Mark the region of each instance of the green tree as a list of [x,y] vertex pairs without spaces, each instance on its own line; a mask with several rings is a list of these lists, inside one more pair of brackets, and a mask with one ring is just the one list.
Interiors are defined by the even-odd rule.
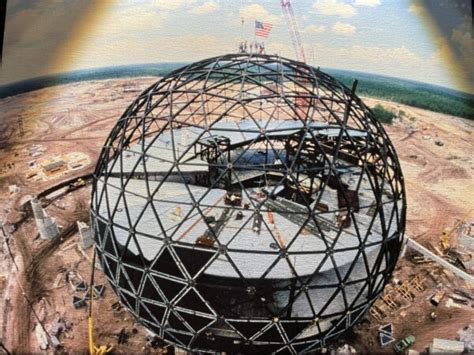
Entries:
[[377,119],[378,120],[383,123],[386,123],[391,124],[393,120],[396,116],[396,114],[390,110],[386,109],[382,106],[382,105],[378,104],[376,106],[372,108],[372,111]]

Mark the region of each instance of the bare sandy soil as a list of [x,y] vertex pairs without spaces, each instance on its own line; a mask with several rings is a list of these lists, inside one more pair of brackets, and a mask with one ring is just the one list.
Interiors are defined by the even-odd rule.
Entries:
[[421,242],[431,240],[446,228],[452,225],[455,219],[465,217],[474,207],[474,182],[473,178],[474,168],[474,158],[473,134],[474,122],[465,119],[415,108],[399,104],[366,98],[365,102],[370,107],[378,103],[397,112],[401,110],[405,112],[404,117],[393,124],[385,127],[397,150],[405,178],[409,211],[408,216],[407,233]]
[[[102,145],[115,122],[138,94],[158,79],[153,77],[82,82],[48,88],[0,100],[0,170],[0,220],[9,223],[20,222],[24,216],[19,206],[29,198],[65,179],[76,177],[92,172]],[[397,112],[405,112],[392,124],[385,127],[397,150],[405,178],[408,200],[407,234],[429,247],[439,244],[439,236],[460,218],[471,218],[474,198],[474,170],[472,136],[474,122],[464,119],[414,108],[399,104],[366,98],[365,103],[371,107],[378,103]],[[74,244],[78,241],[77,231],[49,251],[45,249],[45,242],[36,239],[37,230],[31,220],[22,223],[13,236],[10,244],[20,270],[16,272],[6,248],[0,249],[0,280],[6,285],[0,289],[0,339],[9,349],[19,352],[39,351],[34,329],[37,322],[23,296],[17,280],[21,283],[45,324],[50,324],[60,315],[73,323],[73,328],[61,337],[65,350],[84,352],[87,348],[87,314],[85,309],[74,310],[71,300],[75,292],[68,283],[59,276],[66,269],[72,269],[87,280],[89,276],[90,263]],[[471,291],[465,284],[434,266],[415,265],[405,259],[401,261],[394,276],[402,281],[411,279],[414,275],[423,274],[425,281],[425,291],[418,294],[414,301],[399,300],[401,310],[389,312],[383,321],[372,320],[355,328],[354,347],[367,351],[387,351],[378,347],[376,330],[379,324],[390,321],[394,323],[397,339],[412,333],[417,337],[416,349],[423,350],[434,337],[454,339],[458,330],[473,321],[474,315],[471,306],[451,306],[445,301],[436,308],[427,301],[440,283],[451,289],[460,288]],[[109,287],[103,298],[96,303],[96,339],[99,344],[114,344],[117,350],[130,352],[143,351],[146,331],[132,320],[126,311],[114,313],[110,306],[118,300]],[[82,152],[90,157],[91,163],[81,169],[69,172],[60,178],[34,182],[28,181],[25,176],[30,161],[34,159],[27,150],[35,143],[47,148],[41,157],[72,152]],[[48,212],[65,227],[74,222],[77,217],[76,205],[89,206],[90,187],[86,186],[48,206]],[[131,335],[128,344],[118,345],[114,337],[124,327]],[[11,194],[7,188],[14,183],[21,191]],[[31,265],[37,268],[33,271],[41,278],[32,280]],[[434,310],[439,317],[434,322],[428,317]],[[98,282],[105,282],[103,275],[98,271]],[[86,252],[90,259],[91,249]]]

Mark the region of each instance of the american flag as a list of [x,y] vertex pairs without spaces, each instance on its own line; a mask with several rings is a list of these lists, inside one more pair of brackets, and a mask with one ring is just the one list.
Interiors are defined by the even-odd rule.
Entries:
[[255,21],[255,35],[258,36],[267,38],[268,37],[270,33],[272,28],[272,24],[268,23],[264,23],[259,21]]

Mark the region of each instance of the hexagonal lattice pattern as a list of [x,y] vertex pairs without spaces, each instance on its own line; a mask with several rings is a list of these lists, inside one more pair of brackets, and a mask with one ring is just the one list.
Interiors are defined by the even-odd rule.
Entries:
[[95,173],[92,201],[92,216],[96,245],[105,274],[122,302],[144,325],[166,340],[184,348],[236,352],[301,352],[317,348],[353,325],[367,310],[381,292],[396,263],[405,226],[405,200],[403,179],[394,149],[381,125],[353,91],[326,74],[305,64],[274,56],[254,55],[226,55],[191,64],[168,75],[144,91],[126,111],[112,131],[101,154]]

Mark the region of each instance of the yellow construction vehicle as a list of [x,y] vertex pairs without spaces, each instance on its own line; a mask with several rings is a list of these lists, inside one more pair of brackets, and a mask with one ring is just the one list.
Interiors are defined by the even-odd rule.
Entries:
[[443,231],[442,235],[440,237],[440,243],[443,250],[441,251],[445,252],[451,247],[450,240],[450,238],[453,232],[462,224],[464,224],[466,219],[468,218],[472,211],[472,208],[464,217],[460,219],[455,223],[453,227],[446,231]]
[[104,345],[99,347],[94,347],[95,353],[93,354],[98,355],[103,355],[108,353],[112,351],[113,347],[111,346],[108,347]]
[[75,188],[80,187],[85,185],[85,181],[81,178],[79,178],[69,186],[73,187],[71,188]]

